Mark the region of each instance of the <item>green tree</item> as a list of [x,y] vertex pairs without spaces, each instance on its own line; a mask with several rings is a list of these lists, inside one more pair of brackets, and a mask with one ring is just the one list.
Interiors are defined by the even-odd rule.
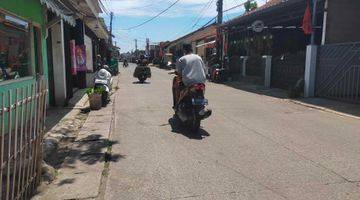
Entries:
[[252,0],[248,0],[244,5],[245,11],[248,12],[252,11],[258,8],[258,6],[257,2]]

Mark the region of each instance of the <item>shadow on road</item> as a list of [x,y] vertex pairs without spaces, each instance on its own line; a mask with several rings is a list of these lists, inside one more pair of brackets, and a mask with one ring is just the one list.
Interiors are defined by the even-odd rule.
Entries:
[[150,84],[150,82],[144,82],[137,81],[133,82],[133,84]]
[[117,141],[113,141],[106,139],[102,139],[100,135],[92,135],[85,138],[80,141],[72,143],[72,145],[66,146],[60,149],[51,156],[51,159],[45,161],[56,169],[64,168],[74,168],[77,160],[86,165],[93,165],[99,162],[117,162],[121,159],[125,158],[125,156],[119,154],[107,155],[107,149],[113,145],[118,143]]
[[169,123],[172,129],[173,134],[174,133],[181,134],[190,139],[201,140],[205,138],[205,137],[209,137],[210,135],[207,131],[201,128],[200,129],[197,133],[192,132],[188,130],[186,130],[186,128],[182,126],[180,121],[175,118],[177,117],[174,116],[168,120]]
[[[342,113],[348,114],[353,116],[360,117],[360,106],[357,104],[355,104],[339,101],[323,98],[298,98],[296,99],[292,99],[298,102],[303,103],[308,105],[327,109]],[[286,90],[275,88],[267,88],[261,85],[249,84],[238,82],[226,82],[222,84],[239,90],[240,90],[261,95],[263,95],[280,99],[289,99],[288,95]]]
[[239,82],[234,82],[226,82],[222,83],[222,84],[235,89],[242,90],[247,92],[254,93],[259,95],[263,95],[277,98],[282,99],[287,99],[287,93],[285,90],[274,88],[269,88],[265,87],[262,85],[251,84]]

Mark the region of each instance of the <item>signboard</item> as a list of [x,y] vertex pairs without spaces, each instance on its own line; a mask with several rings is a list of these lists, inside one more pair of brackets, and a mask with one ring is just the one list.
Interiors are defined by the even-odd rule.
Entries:
[[86,60],[86,46],[84,45],[77,45],[75,50],[76,59],[77,71],[87,71]]
[[71,71],[72,75],[76,75],[77,74],[76,65],[75,44],[75,40],[70,40],[70,44],[71,60]]

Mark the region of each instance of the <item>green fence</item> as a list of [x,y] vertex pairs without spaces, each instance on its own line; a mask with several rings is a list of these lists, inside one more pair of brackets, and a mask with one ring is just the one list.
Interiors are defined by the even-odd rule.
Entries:
[[29,199],[32,194],[35,190],[40,181],[41,173],[42,149],[42,140],[43,140],[46,105],[47,88],[45,79],[41,78],[39,80],[17,88],[11,88],[0,92],[0,170],[0,200],[25,199]]

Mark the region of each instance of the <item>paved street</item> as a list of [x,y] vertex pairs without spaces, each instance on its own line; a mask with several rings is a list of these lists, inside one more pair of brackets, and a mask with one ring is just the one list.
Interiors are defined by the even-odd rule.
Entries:
[[283,199],[296,200],[360,200],[360,124],[358,120],[316,110],[298,105],[279,99],[247,92],[219,84],[208,83],[206,95],[214,112],[212,117],[204,121],[200,138],[182,134],[171,119],[173,114],[172,108],[171,83],[172,76],[168,71],[152,68],[153,77],[145,84],[138,84],[132,76],[134,66],[121,70],[119,89],[116,95],[116,110],[115,129],[110,139],[117,142],[112,148],[113,155],[120,155],[120,159],[111,163],[105,194],[107,200],[160,199],[214,199],[273,200]]

